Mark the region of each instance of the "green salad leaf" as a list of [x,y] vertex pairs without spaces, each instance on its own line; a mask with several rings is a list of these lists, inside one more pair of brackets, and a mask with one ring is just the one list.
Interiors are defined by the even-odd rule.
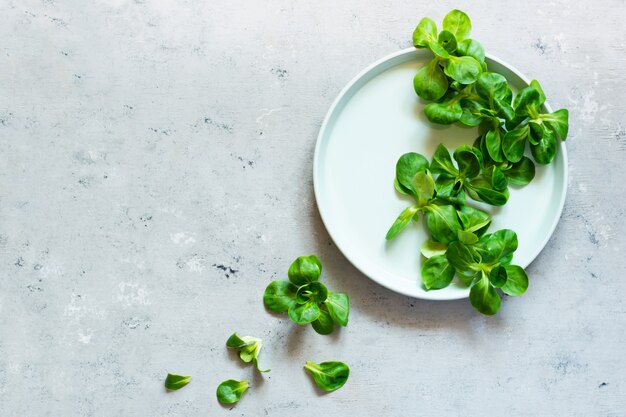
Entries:
[[247,380],[238,381],[233,379],[229,379],[219,384],[216,391],[216,395],[219,402],[223,404],[232,404],[238,402],[249,387],[249,384]]
[[190,381],[192,377],[190,376],[185,376],[174,374],[169,374],[168,372],[164,385],[167,390],[173,391],[182,388],[187,385]]
[[334,391],[342,387],[347,381],[350,373],[349,368],[345,363],[337,361],[322,362],[318,364],[310,361],[306,361],[304,368],[311,376],[318,387],[325,391]]

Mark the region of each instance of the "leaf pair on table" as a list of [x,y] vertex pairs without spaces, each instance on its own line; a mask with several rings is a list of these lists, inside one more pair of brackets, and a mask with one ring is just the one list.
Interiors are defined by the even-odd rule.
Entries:
[[349,310],[349,299],[347,294],[330,292],[322,283],[318,281],[322,271],[322,265],[320,261],[315,255],[298,257],[291,265],[288,271],[289,281],[281,280],[274,281],[267,286],[264,295],[264,304],[272,311],[279,313],[287,311],[290,318],[293,322],[300,324],[311,324],[317,333],[326,335],[332,333],[336,324],[340,326],[346,326],[348,322]]
[[[227,340],[226,345],[228,348],[236,350],[239,354],[241,360],[246,363],[253,363],[259,372],[268,372],[271,370],[261,370],[259,366],[258,359],[263,343],[262,339],[250,336],[239,337],[237,333],[233,333]],[[223,404],[232,404],[238,402],[250,386],[247,380],[237,381],[239,380],[230,379],[222,382],[217,388],[216,393],[218,401]]]
[[[445,16],[442,26],[443,30],[437,35],[437,24],[431,18],[423,18],[419,23],[413,34],[413,43],[416,48],[428,48],[433,52],[434,58],[430,63],[418,71],[414,78],[414,89],[421,98],[428,100],[440,100],[452,86],[460,89],[461,85],[473,83],[484,69],[484,51],[481,45],[476,41],[468,38],[471,31],[471,23],[469,17],[464,13],[458,10],[453,10]],[[456,109],[457,103],[449,103],[450,108]]]

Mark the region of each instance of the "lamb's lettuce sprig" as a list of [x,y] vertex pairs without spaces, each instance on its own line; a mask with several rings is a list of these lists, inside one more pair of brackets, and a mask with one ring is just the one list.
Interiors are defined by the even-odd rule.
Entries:
[[314,255],[298,257],[290,266],[288,272],[289,281],[283,280],[274,281],[269,284],[264,293],[264,302],[268,309],[278,313],[287,312],[292,321],[299,324],[310,324],[317,333],[325,335],[332,333],[337,325],[347,327],[349,312],[349,298],[347,294],[330,292],[319,280],[322,270],[322,264],[318,257]]
[[430,163],[424,156],[413,152],[402,155],[396,165],[395,188],[399,193],[413,197],[416,202],[402,211],[387,233],[386,240],[393,240],[412,220],[418,221],[421,214],[432,238],[424,244],[421,251],[426,258],[421,271],[422,282],[427,290],[441,289],[449,286],[456,275],[462,284],[470,287],[470,303],[480,312],[487,315],[495,314],[500,309],[500,297],[498,290],[509,295],[521,295],[528,287],[528,279],[522,267],[511,265],[513,253],[517,248],[517,237],[515,232],[504,229],[491,234],[486,234],[492,220],[487,212],[466,204],[466,197],[496,206],[505,204],[508,197],[508,184],[510,177],[517,181],[515,176],[507,177],[511,167],[503,170],[491,161],[487,166],[481,149],[464,145],[456,149],[452,156],[443,145],[439,145]]
[[[532,156],[536,163],[549,164],[554,159],[558,146],[558,139],[565,140],[568,132],[568,109],[561,109],[551,113],[545,113],[543,107],[546,97],[540,85],[535,79],[514,97],[507,80],[503,75],[488,71],[484,50],[480,43],[470,38],[471,21],[463,11],[453,10],[444,17],[441,32],[437,33],[436,23],[431,18],[422,18],[413,34],[413,45],[419,49],[429,49],[435,57],[417,72],[414,78],[414,88],[418,96],[425,100],[434,101],[423,108],[430,122],[441,124],[459,123],[468,126],[480,126],[481,132],[479,148],[489,160],[496,164],[517,164],[524,159],[525,143],[529,143]],[[528,171],[530,159],[515,168]]]
[[241,360],[246,363],[253,363],[259,372],[268,372],[271,370],[261,370],[259,366],[258,359],[263,343],[262,339],[257,338],[250,336],[239,337],[237,333],[233,333],[226,342],[226,347],[236,350],[239,354]]
[[[423,18],[419,23],[413,34],[413,45],[420,49],[428,49],[433,53],[434,57],[427,65],[418,71],[414,78],[414,87],[417,94],[427,100],[440,100],[449,89],[456,90],[462,85],[474,83],[484,68],[484,50],[478,42],[469,38],[471,30],[471,23],[469,17],[461,11],[454,10],[446,15],[442,23],[442,31],[438,33],[436,24],[431,18]],[[450,97],[446,100],[451,108],[458,109],[457,101]]]

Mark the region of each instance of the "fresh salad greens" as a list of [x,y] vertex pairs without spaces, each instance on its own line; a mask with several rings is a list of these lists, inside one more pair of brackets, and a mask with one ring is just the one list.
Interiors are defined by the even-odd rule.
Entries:
[[182,388],[187,385],[190,381],[192,377],[190,376],[183,376],[175,374],[169,374],[168,372],[164,385],[167,390],[173,391]]
[[268,309],[278,313],[287,312],[292,321],[299,324],[310,324],[317,333],[324,335],[332,333],[336,324],[340,326],[347,326],[349,313],[349,298],[347,294],[330,292],[319,280],[322,270],[321,261],[314,255],[298,257],[290,266],[288,272],[289,281],[279,280],[271,282],[267,287],[263,295],[264,302]]
[[333,391],[342,387],[346,382],[350,373],[349,368],[345,363],[336,361],[323,362],[318,364],[307,360],[304,367],[312,377],[317,386],[324,391]]
[[528,279],[522,267],[510,264],[518,244],[515,232],[504,229],[491,234],[486,234],[492,220],[487,212],[468,205],[466,197],[496,206],[505,204],[508,198],[508,176],[494,166],[485,166],[482,153],[478,148],[461,145],[454,153],[452,158],[444,145],[439,145],[430,163],[422,154],[408,153],[400,157],[396,167],[395,188],[399,193],[412,196],[416,203],[403,210],[388,231],[386,239],[391,240],[413,220],[417,222],[420,215],[425,218],[425,224],[432,238],[422,245],[421,253],[426,258],[421,271],[422,282],[428,291],[447,287],[457,275],[463,284],[470,287],[470,302],[480,313],[493,316],[499,309],[501,300],[497,289],[511,296],[522,295],[528,286]]
[[243,362],[248,363],[253,362],[259,372],[268,372],[271,370],[261,370],[258,361],[258,356],[262,347],[263,343],[262,339],[257,338],[250,336],[239,337],[237,333],[233,333],[226,342],[226,346],[229,348],[234,349],[238,352],[240,357]]
[[216,391],[216,395],[219,402],[223,404],[232,404],[238,402],[249,387],[249,384],[247,380],[238,381],[233,379],[229,379],[219,384]]
[[486,234],[491,222],[490,214],[468,204],[468,199],[500,207],[508,202],[510,185],[522,186],[531,182],[535,175],[535,163],[526,155],[527,143],[536,164],[549,164],[555,158],[559,140],[565,140],[568,132],[568,111],[564,108],[551,113],[545,113],[544,104],[546,97],[539,83],[534,80],[515,96],[504,75],[489,71],[482,44],[470,38],[471,22],[468,16],[460,10],[453,10],[444,17],[441,33],[432,19],[423,18],[413,33],[413,45],[419,49],[428,48],[434,55],[433,59],[415,74],[414,89],[420,98],[432,101],[423,108],[430,122],[447,125],[454,123],[479,128],[479,135],[473,145],[460,145],[452,154],[440,143],[431,161],[422,155],[412,152],[402,155],[397,162],[394,187],[400,194],[411,196],[415,202],[402,211],[387,233],[386,240],[392,240],[413,221],[418,222],[421,216],[432,238],[423,244],[421,252],[426,259],[421,270],[422,281],[427,291],[448,287],[456,275],[470,290],[470,302],[481,314],[492,315],[498,312],[501,301],[500,292],[512,296],[522,295],[528,287],[528,278],[522,267],[510,263],[518,244],[515,232],[506,229]]
[[453,10],[444,17],[441,32],[437,33],[437,25],[431,18],[422,18],[413,34],[413,45],[419,49],[429,49],[433,54],[433,59],[416,73],[414,80],[414,88],[418,96],[425,100],[434,101],[423,108],[430,122],[441,124],[459,123],[468,126],[479,126],[480,134],[475,147],[482,151],[485,165],[498,167],[501,171],[527,171],[532,162],[523,156],[527,142],[535,162],[548,165],[556,156],[558,139],[565,140],[568,132],[568,109],[562,109],[546,114],[543,107],[546,97],[539,83],[534,80],[514,97],[507,80],[503,75],[489,71],[482,45],[477,41],[469,38],[471,22],[468,16],[460,10]]

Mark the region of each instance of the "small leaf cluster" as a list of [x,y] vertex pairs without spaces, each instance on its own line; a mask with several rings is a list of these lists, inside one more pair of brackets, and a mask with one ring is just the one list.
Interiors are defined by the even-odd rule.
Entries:
[[[414,87],[417,94],[427,100],[439,100],[444,98],[450,89],[454,91],[462,86],[474,83],[485,67],[485,56],[483,47],[476,41],[468,37],[471,31],[471,21],[466,14],[458,10],[453,10],[445,16],[442,25],[442,31],[438,33],[436,23],[430,18],[423,18],[419,23],[413,34],[413,45],[419,49],[429,49],[435,57],[427,65],[418,71],[414,78]],[[454,97],[447,97],[441,102],[452,108],[457,108],[456,99],[450,101]]]
[[347,326],[349,313],[349,298],[347,294],[330,292],[319,280],[322,270],[321,261],[314,255],[298,257],[290,266],[288,272],[288,280],[279,280],[271,282],[267,287],[264,293],[264,302],[268,309],[278,313],[287,312],[293,322],[304,325],[310,323],[315,331],[320,334],[326,335],[333,332],[336,324],[340,326]]
[[[510,264],[518,244],[515,232],[504,229],[491,234],[486,234],[491,222],[489,213],[466,204],[466,195],[473,199],[497,206],[505,204],[508,197],[507,185],[510,177],[494,166],[486,167],[479,148],[462,145],[454,153],[452,158],[444,145],[439,145],[430,163],[424,156],[416,153],[408,153],[401,156],[396,166],[395,188],[399,193],[412,196],[416,203],[403,210],[387,233],[386,239],[391,240],[412,221],[418,221],[421,214],[432,238],[422,246],[422,254],[427,258],[421,270],[422,282],[428,291],[447,287],[456,275],[465,286],[470,286],[470,303],[480,312],[487,315],[495,314],[500,309],[500,296],[497,289],[511,296],[521,295],[528,287],[528,279],[522,267]],[[512,176],[521,182],[526,177],[517,174]]]
[[468,126],[479,126],[480,135],[475,146],[482,151],[485,164],[496,166],[502,170],[512,169],[517,164],[528,166],[531,161],[523,156],[527,142],[535,163],[546,164],[552,163],[557,151],[558,139],[565,140],[568,132],[568,109],[562,109],[546,114],[543,107],[546,97],[539,83],[534,80],[514,97],[507,80],[503,75],[488,71],[483,47],[477,41],[468,38],[471,30],[470,18],[460,10],[453,10],[444,17],[443,30],[437,35],[436,23],[428,18],[422,18],[413,34],[413,43],[416,48],[429,48],[434,54],[433,60],[417,72],[414,78],[414,89],[420,98],[435,102],[425,105],[424,111],[428,119],[434,123],[448,125],[456,122]]
[[226,346],[237,351],[242,361],[246,363],[253,362],[259,372],[268,372],[271,370],[261,370],[258,363],[258,356],[263,345],[262,339],[257,338],[250,336],[239,337],[237,333],[233,333],[226,342]]
[[502,300],[497,289],[510,296],[517,296],[523,294],[528,286],[528,278],[523,268],[517,265],[510,264],[518,245],[517,236],[513,230],[503,229],[496,232],[479,237],[474,233],[460,233],[459,238],[437,252],[432,252],[433,242],[426,243],[426,250],[422,250],[422,254],[427,258],[422,269],[422,280],[427,289],[436,289],[443,288],[449,285],[456,274],[464,285],[470,286],[470,302],[475,309],[486,315],[492,315],[498,312]]

